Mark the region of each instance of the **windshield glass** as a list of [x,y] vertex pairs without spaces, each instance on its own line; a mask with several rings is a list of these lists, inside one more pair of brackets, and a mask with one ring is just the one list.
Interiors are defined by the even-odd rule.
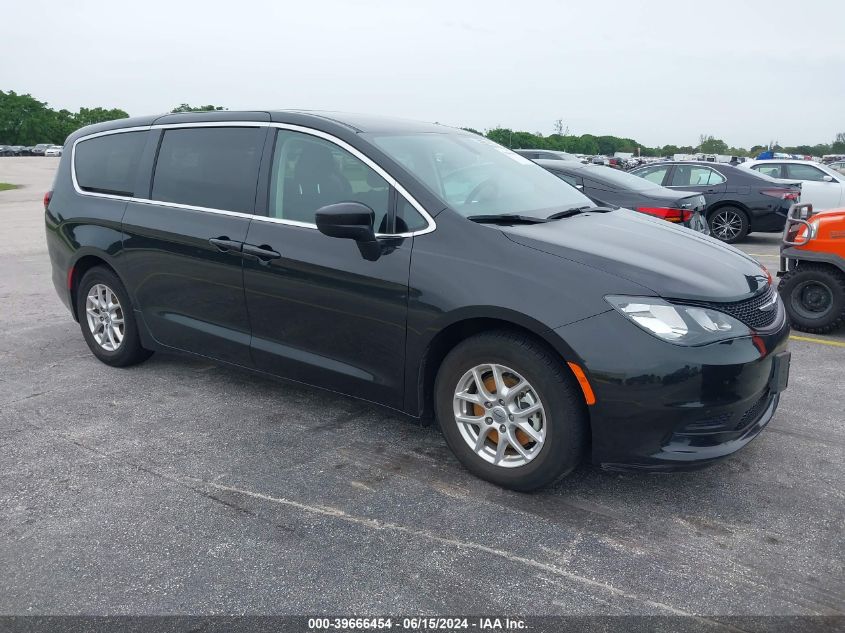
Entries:
[[421,133],[396,135],[373,134],[364,136],[412,173],[446,205],[465,216],[484,215],[517,214],[544,218],[554,213],[573,207],[592,206],[592,202],[576,189],[531,161],[485,138],[472,134]]
[[628,190],[641,191],[657,188],[661,186],[640,176],[638,176],[609,167],[596,165],[588,165],[584,167],[584,173],[600,181]]

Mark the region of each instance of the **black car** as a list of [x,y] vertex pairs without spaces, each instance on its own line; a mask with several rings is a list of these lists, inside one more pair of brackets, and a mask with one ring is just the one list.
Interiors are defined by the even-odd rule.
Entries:
[[556,161],[538,160],[537,163],[581,191],[597,204],[628,208],[703,232],[709,232],[702,216],[705,205],[704,197],[699,193],[669,189],[622,171],[601,165],[573,163],[566,161]]
[[226,111],[124,119],[83,128],[69,136],[52,191],[45,196],[46,233],[54,286],[76,320],[92,353],[109,366],[139,363],[156,350],[185,352],[364,399],[421,420],[436,420],[454,453],[471,472],[503,486],[529,491],[570,472],[587,453],[603,467],[665,470],[698,466],[731,454],[752,440],[772,418],[787,378],[789,325],[768,273],[751,258],[708,237],[630,210],[595,207],[583,194],[534,163],[478,135],[438,125],[338,113]]
[[706,201],[705,214],[713,236],[727,243],[739,242],[752,232],[779,232],[783,230],[787,213],[791,205],[799,201],[800,183],[782,183],[771,178],[723,163],[685,161],[681,162],[663,162],[634,169],[630,173],[659,185],[702,193]]

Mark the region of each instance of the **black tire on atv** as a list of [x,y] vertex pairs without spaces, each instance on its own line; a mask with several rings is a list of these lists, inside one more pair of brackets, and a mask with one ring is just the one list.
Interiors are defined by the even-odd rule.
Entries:
[[845,324],[845,273],[828,264],[800,262],[798,267],[788,272],[782,277],[778,287],[778,291],[783,301],[792,326],[798,330],[810,333],[821,334],[830,332]]

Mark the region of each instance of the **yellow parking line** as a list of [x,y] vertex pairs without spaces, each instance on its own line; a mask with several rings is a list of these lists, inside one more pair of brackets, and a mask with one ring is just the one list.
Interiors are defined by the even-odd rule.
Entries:
[[762,254],[746,253],[750,256],[754,257],[758,257],[778,258],[780,257],[779,255],[771,254]]
[[793,340],[815,343],[825,345],[837,347],[841,347],[845,348],[845,342],[827,340],[823,339],[808,337],[792,335],[791,334],[790,339]]

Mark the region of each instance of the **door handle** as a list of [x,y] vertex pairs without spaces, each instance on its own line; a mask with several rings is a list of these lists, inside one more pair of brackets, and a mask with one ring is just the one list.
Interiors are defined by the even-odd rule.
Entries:
[[267,245],[257,246],[248,244],[244,244],[242,248],[242,253],[246,256],[251,256],[263,261],[268,261],[281,258],[281,254]]
[[225,253],[231,251],[240,252],[243,244],[240,242],[231,240],[225,236],[222,237],[209,239],[209,243],[216,247],[220,251]]

